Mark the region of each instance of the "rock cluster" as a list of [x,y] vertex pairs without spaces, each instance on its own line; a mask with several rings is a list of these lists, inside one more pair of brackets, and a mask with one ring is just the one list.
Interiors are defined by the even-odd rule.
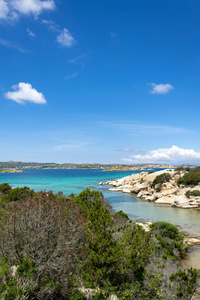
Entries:
[[[104,184],[112,186],[114,188],[110,188],[109,191],[118,191],[126,193],[132,193],[137,195],[137,197],[147,201],[152,201],[159,204],[168,204],[175,207],[186,208],[200,208],[200,197],[196,197],[192,196],[188,199],[185,195],[186,191],[200,190],[200,185],[193,187],[186,187],[183,185],[178,186],[177,180],[184,175],[187,171],[178,171],[171,169],[167,169],[151,173],[143,172],[130,175],[123,178],[111,181],[108,181]],[[171,177],[169,181],[161,184],[152,185],[155,178],[159,175],[163,174],[168,173]],[[101,182],[100,185],[104,183]]]

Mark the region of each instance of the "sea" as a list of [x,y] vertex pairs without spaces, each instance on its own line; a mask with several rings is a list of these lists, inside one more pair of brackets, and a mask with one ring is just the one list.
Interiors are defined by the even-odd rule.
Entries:
[[65,196],[72,194],[70,193],[78,194],[85,188],[90,187],[91,189],[100,190],[116,212],[121,210],[125,213],[132,219],[136,221],[147,222],[166,221],[175,224],[184,232],[192,236],[199,237],[200,239],[200,210],[175,208],[166,205],[161,205],[139,199],[133,195],[120,192],[114,192],[108,191],[109,186],[105,185],[100,186],[98,183],[120,178],[136,173],[141,171],[106,171],[99,169],[24,169],[22,173],[0,173],[0,183],[6,182],[15,187],[22,187],[27,186],[36,191],[46,190],[47,191],[51,190],[55,193],[62,191]]

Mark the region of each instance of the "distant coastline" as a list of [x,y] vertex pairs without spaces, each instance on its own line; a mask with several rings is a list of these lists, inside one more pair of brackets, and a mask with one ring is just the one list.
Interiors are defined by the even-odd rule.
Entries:
[[[104,171],[133,171],[142,170],[149,171],[156,168],[156,169],[175,168],[180,166],[180,165],[176,165],[175,166],[167,164],[154,164],[150,163],[140,164],[112,164],[90,163],[79,163],[81,164],[73,163],[61,163],[63,164],[55,163],[49,163],[27,162],[21,162],[10,161],[6,162],[0,162],[0,170],[3,169],[16,169],[14,170],[21,169],[101,169]],[[195,165],[182,165],[181,166],[186,167],[195,167]]]

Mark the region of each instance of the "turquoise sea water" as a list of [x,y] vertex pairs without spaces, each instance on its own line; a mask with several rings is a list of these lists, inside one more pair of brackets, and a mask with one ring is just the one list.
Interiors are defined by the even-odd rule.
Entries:
[[[24,173],[0,173],[0,183],[7,182],[12,186],[19,187],[27,186],[36,191],[45,190],[53,190],[53,192],[63,191],[66,196],[72,193],[79,194],[84,188],[92,186],[98,189],[100,188],[98,184],[100,182],[123,177],[130,175],[134,172],[132,171],[108,172],[94,169],[92,170],[75,169],[69,170],[56,169],[52,170],[24,170]],[[109,187],[105,185],[100,189],[114,209],[116,211],[122,210],[129,215],[129,217],[135,220],[148,221],[154,222],[163,220],[180,226],[184,231],[196,236],[200,236],[200,211],[194,210],[187,210],[175,208],[168,206],[160,205],[148,202],[138,199],[132,195],[119,192],[111,192],[107,191]]]

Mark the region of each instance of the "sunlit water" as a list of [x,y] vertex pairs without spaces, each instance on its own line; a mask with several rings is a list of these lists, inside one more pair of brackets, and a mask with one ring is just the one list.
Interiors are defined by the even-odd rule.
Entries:
[[98,170],[83,170],[77,169],[67,170],[57,169],[55,170],[24,170],[24,173],[0,173],[0,183],[7,182],[12,186],[19,187],[27,186],[36,191],[45,190],[51,190],[56,193],[59,191],[63,191],[66,196],[72,193],[79,194],[84,188],[92,186],[101,190],[115,211],[122,210],[129,215],[129,217],[135,220],[148,221],[154,222],[157,221],[168,221],[181,227],[183,231],[187,232],[192,235],[200,237],[200,211],[196,210],[189,210],[174,208],[168,206],[158,205],[138,199],[132,195],[119,192],[107,192],[108,186],[104,186],[100,189],[98,182],[105,181],[131,175],[134,171],[109,172]]

